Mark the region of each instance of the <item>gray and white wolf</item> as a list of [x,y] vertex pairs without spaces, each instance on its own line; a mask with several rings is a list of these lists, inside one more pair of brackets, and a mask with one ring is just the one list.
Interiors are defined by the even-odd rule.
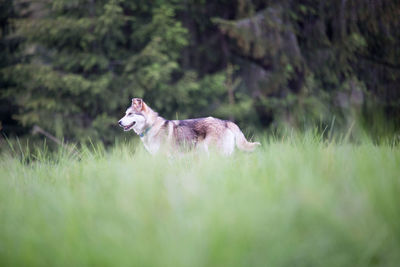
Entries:
[[132,130],[139,135],[145,147],[151,154],[155,154],[161,150],[169,154],[178,153],[192,149],[201,150],[208,153],[209,148],[213,147],[225,155],[231,155],[234,151],[235,145],[241,150],[248,151],[252,151],[261,144],[257,142],[248,142],[242,132],[236,124],[232,122],[211,117],[181,120],[168,120],[161,117],[154,111],[140,98],[133,98],[131,106],[127,109],[124,117],[119,120],[119,125],[126,131]]

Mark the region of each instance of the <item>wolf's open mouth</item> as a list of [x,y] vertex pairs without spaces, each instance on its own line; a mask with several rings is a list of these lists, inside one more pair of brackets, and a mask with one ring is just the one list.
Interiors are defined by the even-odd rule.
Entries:
[[130,130],[130,128],[134,126],[136,123],[137,122],[133,122],[133,123],[127,126],[123,126],[124,131],[126,131]]

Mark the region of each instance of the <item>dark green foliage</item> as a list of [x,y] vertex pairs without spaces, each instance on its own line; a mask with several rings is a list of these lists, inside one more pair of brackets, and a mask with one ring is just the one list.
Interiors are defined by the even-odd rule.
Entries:
[[[2,74],[16,85],[4,92],[4,96],[11,97],[20,108],[20,112],[14,116],[23,126],[31,126],[36,124],[54,133],[60,138],[85,140],[102,138],[105,142],[112,141],[119,131],[116,122],[129,104],[132,97],[145,97],[154,107],[167,115],[174,114],[178,102],[184,106],[192,105],[196,96],[209,100],[211,95],[218,95],[218,90],[208,90],[198,93],[203,86],[207,86],[211,79],[214,89],[222,88],[222,80],[217,73],[199,81],[195,72],[182,69],[178,62],[182,48],[188,44],[188,32],[175,17],[176,4],[161,1],[157,4],[141,3],[132,3],[128,1],[84,1],[80,2],[60,1],[53,1],[48,4],[41,4],[38,8],[42,11],[32,11],[37,15],[17,21],[18,34],[26,39],[25,51],[33,58],[29,62],[13,65],[2,70]],[[194,107],[204,107],[207,103],[203,102]],[[183,115],[190,115],[190,110]]]
[[[0,1],[0,70],[16,64],[22,60],[23,60],[20,49],[21,39],[17,36],[13,35],[14,27],[12,20],[15,20],[18,16],[16,13],[12,0]],[[8,92],[12,93],[14,85],[13,81],[6,77],[4,73],[0,71],[0,131],[18,135],[26,133],[26,129],[19,126],[17,121],[12,116],[18,112],[18,107],[13,103],[4,90],[8,88]]]
[[384,113],[386,117],[395,119],[398,126],[400,112],[398,86],[400,77],[399,52],[400,38],[398,28],[400,24],[399,14],[400,10],[395,1],[381,1],[366,3],[362,1],[338,1],[334,2],[308,1],[267,1],[257,4],[252,4],[248,1],[240,1],[247,11],[240,19],[228,20],[214,19],[222,32],[231,38],[234,51],[252,65],[252,72],[243,74],[249,85],[248,89],[257,94],[258,112],[264,120],[284,121],[298,128],[304,123],[313,123],[317,120],[327,125],[335,118],[337,123],[346,128],[361,117],[370,117],[370,113],[389,108],[392,111]]
[[75,140],[100,139],[109,144],[121,132],[115,124],[133,97],[141,97],[166,118],[184,118],[198,116],[213,115],[235,120],[249,128],[275,128],[287,125],[300,129],[317,124],[322,130],[331,125],[343,129],[353,128],[355,133],[364,129],[379,135],[376,121],[384,121],[385,129],[398,130],[400,114],[400,59],[399,7],[395,1],[378,1],[368,2],[357,0],[326,2],[312,0],[292,1],[250,1],[246,0],[230,1],[161,0],[157,1],[128,0],[56,0],[47,2],[29,1],[22,2],[9,0],[2,3],[0,16],[1,30],[1,121],[7,126],[13,123],[12,118],[27,130],[36,124],[60,138]]

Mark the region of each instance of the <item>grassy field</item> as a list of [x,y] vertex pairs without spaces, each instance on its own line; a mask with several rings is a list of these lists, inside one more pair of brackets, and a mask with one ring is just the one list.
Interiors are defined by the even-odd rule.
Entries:
[[173,160],[150,156],[135,144],[119,145],[108,151],[101,149],[81,149],[73,154],[63,150],[54,154],[38,151],[18,157],[5,153],[0,158],[0,266],[283,266],[398,266],[400,259],[400,150],[398,146],[386,145],[376,146],[368,142],[356,145],[325,143],[304,137],[279,140],[264,140],[262,149],[252,154],[236,153],[232,158],[222,158],[212,154],[209,158],[191,155]]

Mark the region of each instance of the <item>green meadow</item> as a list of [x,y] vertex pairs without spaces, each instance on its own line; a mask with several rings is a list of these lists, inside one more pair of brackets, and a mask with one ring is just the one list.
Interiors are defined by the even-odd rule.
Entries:
[[207,156],[192,154],[172,159],[149,155],[139,143],[121,143],[110,149],[95,146],[47,152],[45,148],[24,152],[14,147],[14,152],[3,152],[0,158],[0,266],[398,266],[400,259],[400,148],[390,143],[378,145],[366,141],[356,144],[345,142],[326,142],[310,137],[300,137],[264,139],[262,148],[251,154],[238,152],[228,159],[214,154]]

